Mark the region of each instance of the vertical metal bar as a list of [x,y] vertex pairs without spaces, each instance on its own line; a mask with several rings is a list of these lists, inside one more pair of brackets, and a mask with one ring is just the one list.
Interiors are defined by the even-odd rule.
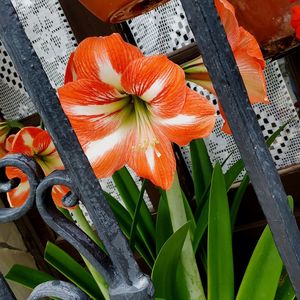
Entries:
[[4,278],[2,274],[0,272],[0,300],[16,300],[15,296],[14,295]]
[[80,198],[85,205],[90,215],[95,227],[109,254],[114,265],[116,271],[121,279],[117,282],[113,282],[110,287],[111,299],[146,299],[153,295],[153,290],[152,285],[148,277],[141,273],[124,236],[121,231],[104,196],[101,188],[70,124],[61,107],[55,91],[51,86],[47,76],[20,22],[12,4],[10,0],[0,0],[0,37],[23,81],[25,87],[31,99],[35,105],[44,122],[47,129],[51,135],[65,167],[68,171],[73,182],[78,190]]
[[249,103],[247,94],[224,30],[217,13],[213,0],[181,0],[189,22],[192,29],[213,83],[229,124],[252,183],[273,235],[277,247],[288,272],[297,296],[300,300],[300,234],[294,217],[288,205],[287,198],[279,176],[256,119],[256,116]]

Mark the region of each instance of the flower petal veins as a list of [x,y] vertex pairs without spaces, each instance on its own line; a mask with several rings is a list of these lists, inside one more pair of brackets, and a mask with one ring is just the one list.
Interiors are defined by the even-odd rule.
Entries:
[[73,68],[76,73],[77,79],[96,79],[113,86],[119,90],[122,90],[121,81],[121,76],[125,69],[127,68],[128,64],[138,58],[142,57],[142,53],[135,47],[123,41],[123,40],[119,34],[113,34],[107,37],[91,37],[86,39],[80,43],[74,54],[73,61]]
[[134,61],[130,64],[123,74],[122,79],[122,85],[127,93],[136,95],[149,104],[149,108],[153,114],[162,117],[170,117],[174,116],[180,112],[183,106],[186,92],[185,85],[185,76],[183,71],[180,67],[169,60],[165,56],[161,55],[159,56],[145,57]]
[[97,177],[108,177],[126,164],[130,167],[140,176],[149,179],[158,186],[167,189],[171,187],[176,167],[174,155],[171,142],[176,141],[179,145],[186,144],[193,139],[206,136],[211,132],[215,122],[215,112],[213,106],[205,99],[186,87],[184,73],[182,69],[162,55],[144,58],[138,49],[122,41],[119,35],[113,35],[105,38],[90,38],[81,43],[72,57],[67,69],[67,83],[58,90],[60,101],[90,162]]

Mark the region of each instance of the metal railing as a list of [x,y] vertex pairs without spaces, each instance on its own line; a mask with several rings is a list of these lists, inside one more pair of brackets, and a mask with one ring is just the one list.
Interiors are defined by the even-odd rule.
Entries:
[[[35,198],[41,216],[49,226],[81,252],[106,279],[110,287],[110,299],[149,299],[153,297],[154,291],[151,281],[146,275],[142,274],[114,217],[104,197],[100,186],[69,122],[60,105],[55,91],[52,87],[32,46],[24,31],[10,0],[0,0],[0,36],[18,71],[31,98],[51,135],[65,167],[66,171],[58,171],[43,179],[42,172],[33,160],[20,155],[4,158],[0,164],[2,172],[5,166],[13,165],[28,174],[31,190],[29,198],[22,208],[0,210],[0,222],[6,222],[18,218],[27,212]],[[249,103],[247,94],[233,55],[214,5],[214,0],[181,0],[199,47],[236,142],[271,230],[278,249],[289,275],[297,296],[300,300],[300,234],[294,217],[288,205],[287,198],[253,111]],[[50,190],[54,184],[68,185],[72,190],[71,199],[80,198],[87,209],[99,236],[104,244],[109,256],[100,253],[96,246],[87,235],[61,215],[56,209],[51,198]],[[8,181],[1,184],[0,191],[6,192],[15,187],[18,182]],[[75,295],[77,291],[75,287],[67,286],[60,284]],[[0,277],[0,290],[2,283],[4,293],[9,293],[8,289],[4,289],[5,281]],[[31,299],[38,299],[40,292],[35,290]],[[61,293],[62,300],[65,295]]]

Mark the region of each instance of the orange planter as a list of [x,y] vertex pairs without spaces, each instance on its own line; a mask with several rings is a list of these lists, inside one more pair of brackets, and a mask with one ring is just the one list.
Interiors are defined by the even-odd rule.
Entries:
[[291,8],[293,5],[300,4],[300,0],[296,0],[292,3],[288,0],[228,0],[236,7],[236,14],[240,25],[253,34],[263,49],[268,52],[277,52],[289,47],[293,46],[294,42],[293,35],[294,35],[294,31],[290,24],[291,18]]
[[124,21],[140,15],[153,9],[164,3],[168,2],[170,0],[79,0],[83,5],[95,15],[103,21],[111,23],[116,23]]

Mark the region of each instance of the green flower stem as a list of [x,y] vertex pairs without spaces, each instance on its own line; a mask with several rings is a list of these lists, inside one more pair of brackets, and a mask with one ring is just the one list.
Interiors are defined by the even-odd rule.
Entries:
[[[184,244],[180,260],[183,267],[183,270],[186,281],[186,285],[191,299],[205,300],[206,299],[203,288],[197,265],[192,245],[191,236],[189,232]],[[177,174],[176,172],[174,179],[173,185],[170,189],[166,191],[166,196],[169,208],[169,211],[173,229],[174,232],[187,223],[187,218],[182,197],[181,190]]]
[[[103,244],[100,240],[87,221],[79,206],[78,206],[70,212],[73,220],[76,222],[77,226],[87,234],[103,251],[104,247]],[[85,263],[91,274],[95,280],[105,299],[109,300],[108,286],[104,279],[102,275],[98,273],[95,269],[86,258],[81,255]]]

